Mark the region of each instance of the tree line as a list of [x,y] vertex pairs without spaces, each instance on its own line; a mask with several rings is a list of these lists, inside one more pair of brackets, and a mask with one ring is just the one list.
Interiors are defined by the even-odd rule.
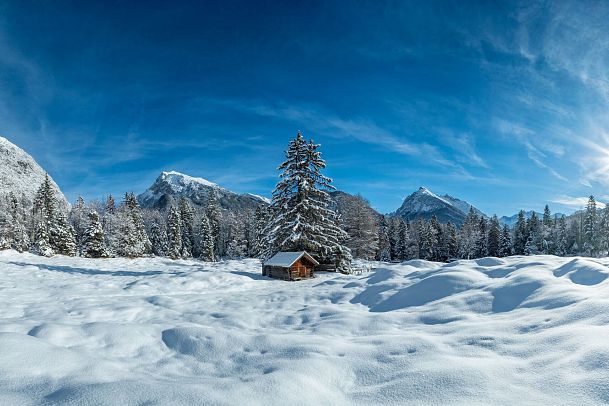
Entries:
[[444,261],[495,256],[550,254],[561,256],[577,255],[604,256],[609,255],[609,207],[599,208],[594,198],[590,196],[586,209],[571,216],[552,216],[547,204],[541,218],[535,212],[528,219],[522,210],[513,228],[501,224],[496,215],[488,218],[471,208],[462,225],[440,223],[436,217],[408,222],[398,217],[378,214],[363,197],[335,192],[331,179],[321,174],[326,165],[316,144],[311,140],[307,142],[299,131],[288,147],[285,160],[278,168],[281,172],[270,206],[262,205],[255,209],[238,212],[222,210],[216,192],[212,189],[204,206],[194,205],[186,198],[162,210],[140,207],[134,193],[126,193],[119,204],[111,195],[104,202],[94,201],[87,203],[81,198],[68,211],[57,197],[48,175],[40,186],[33,201],[10,192],[0,198],[0,249],[14,249],[20,252],[27,251],[46,256],[57,254],[90,258],[160,256],[176,259],[197,258],[206,261],[252,257],[267,259],[277,252],[307,250],[325,264],[332,264],[337,270],[348,272],[352,258],[386,261],[417,259]]
[[462,225],[458,227],[452,223],[441,224],[434,215],[430,220],[420,219],[410,222],[394,216],[378,215],[361,196],[344,195],[339,202],[339,210],[349,237],[346,244],[357,258],[386,261],[399,261],[413,259],[422,259],[436,261],[447,261],[455,259],[474,259],[488,256],[503,257],[514,255],[529,255],[544,254],[562,256],[572,256],[579,255],[596,257],[609,255],[609,207],[599,208],[594,197],[590,195],[586,209],[569,216],[553,216],[547,204],[541,217],[534,212],[528,219],[524,211],[520,211],[514,226],[502,225],[496,215],[489,218],[479,214],[471,207]]
[[39,189],[33,203],[24,196],[16,196],[12,191],[0,199],[0,249],[11,249],[47,256],[58,254],[70,256],[81,256],[90,258],[160,256],[176,259],[197,258],[206,261],[215,261],[221,258],[257,257],[259,253],[260,230],[265,222],[263,209],[238,213],[221,210],[216,194],[212,189],[207,203],[204,207],[196,206],[186,199],[181,199],[174,205],[162,210],[141,208],[134,193],[126,193],[118,204],[111,195],[104,202],[94,201],[87,203],[81,198],[67,211],[52,188],[51,180],[47,176]]

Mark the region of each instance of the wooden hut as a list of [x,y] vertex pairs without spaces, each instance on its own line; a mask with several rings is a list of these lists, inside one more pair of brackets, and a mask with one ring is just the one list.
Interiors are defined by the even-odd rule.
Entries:
[[314,276],[314,267],[320,264],[310,255],[304,251],[299,252],[280,252],[276,254],[271,258],[264,262],[262,268],[262,275],[277,279],[290,280],[290,281],[310,278]]

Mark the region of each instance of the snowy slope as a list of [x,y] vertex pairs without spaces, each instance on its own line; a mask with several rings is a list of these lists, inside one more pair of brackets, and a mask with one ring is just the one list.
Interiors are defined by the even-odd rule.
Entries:
[[[5,138],[0,137],[0,195],[8,194],[11,191],[18,196],[25,195],[31,202],[35,196],[38,189],[44,180],[46,172],[33,158],[22,149],[13,144]],[[54,188],[58,197],[63,205],[68,205],[67,200],[55,182],[51,179]]]
[[[402,205],[394,214],[406,220],[413,220],[421,218],[429,220],[434,214],[438,219],[442,223],[450,222],[459,225],[463,222],[471,205],[466,202],[448,195],[441,197],[424,187],[420,187],[417,191],[408,196],[404,201]],[[479,210],[475,209],[477,213],[481,213]]]
[[448,202],[453,206],[461,211],[466,214],[473,208],[475,213],[479,216],[487,217],[485,214],[468,202],[446,194],[441,198]]
[[13,405],[39,404],[98,405],[132,404],[363,405],[378,404],[411,405],[595,405],[609,401],[609,279],[608,259],[559,258],[550,256],[490,258],[441,264],[417,260],[398,264],[373,263],[377,270],[360,276],[322,274],[316,279],[293,283],[261,278],[259,261],[249,260],[210,264],[162,259],[123,259],[91,260],[61,257],[45,258],[8,251],[0,253],[0,404]]
[[202,178],[193,177],[174,171],[162,172],[153,184],[142,194],[138,196],[138,200],[143,207],[156,207],[163,208],[169,205],[174,204],[176,199],[183,197],[190,199],[194,204],[201,205],[205,205],[212,190],[216,191],[221,207],[228,210],[233,210],[237,211],[245,209],[253,209],[259,205],[264,204],[268,204],[268,199],[252,194],[238,194],[223,188],[216,184]]

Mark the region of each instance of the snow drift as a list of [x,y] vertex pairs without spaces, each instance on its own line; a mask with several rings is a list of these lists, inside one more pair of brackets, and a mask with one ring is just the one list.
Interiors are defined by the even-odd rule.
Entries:
[[375,271],[359,276],[320,274],[319,278],[293,283],[262,278],[258,260],[206,263],[160,259],[122,259],[92,260],[62,257],[44,258],[8,251],[0,253],[0,404],[345,404],[596,404],[609,402],[609,342],[609,288],[607,259],[559,258],[550,256],[494,258],[439,264],[419,260],[395,264],[373,263]]

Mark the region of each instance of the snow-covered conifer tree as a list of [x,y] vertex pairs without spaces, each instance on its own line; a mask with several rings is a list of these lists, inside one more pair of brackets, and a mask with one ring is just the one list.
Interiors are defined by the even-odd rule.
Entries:
[[144,220],[146,226],[147,234],[149,235],[152,248],[152,253],[156,256],[166,256],[168,248],[168,240],[166,228],[166,222],[162,214],[157,210],[146,210],[143,212]]
[[27,228],[25,210],[23,206],[23,202],[18,199],[11,190],[6,198],[6,200],[2,201],[4,207],[2,219],[0,226],[0,249],[6,249],[10,248],[22,252],[29,250],[30,246],[30,239]]
[[199,245],[198,250],[199,254],[199,258],[204,261],[212,262],[216,260],[215,253],[214,244],[214,240],[209,220],[205,212],[201,213],[200,221],[198,231],[198,238],[197,238]]
[[47,173],[43,182],[37,192],[34,200],[33,211],[33,218],[34,226],[32,239],[33,241],[33,250],[35,254],[46,256],[52,256],[54,253],[51,247],[49,233],[50,225],[54,218],[55,214],[55,208],[52,187]]
[[332,180],[321,173],[326,164],[321,157],[319,146],[311,141],[307,143],[299,131],[296,138],[290,142],[286,155],[286,161],[277,168],[283,172],[273,194],[272,210],[274,216],[268,224],[265,242],[265,257],[269,257],[280,251],[308,251],[322,263],[336,263],[338,259],[337,271],[350,272],[351,255],[349,249],[341,244],[349,235],[338,226],[337,215],[330,207],[330,197],[327,191],[335,189],[331,184]]
[[541,253],[546,254],[553,254],[555,249],[554,245],[554,241],[553,234],[554,236],[555,223],[551,216],[551,212],[548,205],[546,203],[544,210],[542,221],[542,232]]
[[414,246],[414,242],[410,233],[408,225],[404,220],[400,220],[398,228],[399,241],[398,252],[398,260],[408,260],[414,258],[418,254]]
[[181,258],[192,258],[193,254],[194,246],[194,210],[185,198],[181,198],[179,202],[179,208],[181,223],[181,228],[182,236],[181,240],[182,244]]
[[512,255],[513,249],[511,233],[509,226],[504,225],[501,232],[499,246],[499,252],[498,257],[506,257]]
[[105,207],[105,212],[110,214],[114,214],[116,210],[116,205],[114,197],[111,195],[109,195],[106,200]]
[[82,246],[84,241],[85,231],[87,230],[89,222],[86,206],[83,198],[80,195],[77,199],[77,203],[73,205],[69,215],[69,220],[74,232],[77,248],[78,253],[82,256]]
[[431,259],[434,261],[442,261],[446,260],[443,247],[444,239],[443,230],[436,216],[437,215],[433,215],[429,223],[430,235],[433,239],[430,241],[431,245],[431,252],[432,250]]
[[554,242],[555,250],[555,254],[559,256],[564,256],[568,255],[570,247],[568,243],[568,236],[566,220],[564,214],[558,221],[555,234],[555,244]]
[[227,217],[228,241],[226,251],[226,256],[230,259],[239,259],[245,257],[247,250],[247,241],[243,221],[230,213]]
[[496,215],[494,215],[489,222],[487,240],[487,255],[497,257],[500,255],[501,241],[501,227],[498,219]]
[[269,212],[268,208],[262,206],[258,206],[255,211],[254,217],[253,228],[253,233],[251,245],[251,250],[250,255],[253,257],[260,257],[262,249],[264,235],[263,233],[266,226],[269,221]]
[[488,224],[487,219],[480,215],[479,222],[477,232],[476,246],[475,253],[475,257],[479,258],[487,256],[488,248]]
[[89,223],[83,235],[82,248],[82,256],[89,258],[103,258],[107,257],[107,253],[105,247],[103,228],[99,218],[99,214],[95,211],[91,211],[88,215]]
[[151,243],[146,231],[141,209],[133,192],[125,195],[125,205],[129,212],[134,227],[136,232],[137,244],[138,244],[137,251],[142,253],[139,256],[153,253]]
[[221,238],[221,234],[222,214],[220,209],[220,205],[216,189],[212,189],[209,194],[205,210],[205,213],[210,225],[210,233],[213,240],[214,258],[221,258],[225,248],[222,243]]
[[378,228],[378,250],[376,255],[376,259],[380,261],[389,261],[391,258],[391,248],[389,236],[389,225],[386,216],[381,215],[379,219]]
[[518,214],[517,222],[514,228],[514,232],[513,249],[515,255],[525,255],[525,248],[527,241],[528,234],[527,229],[527,225],[525,213],[522,209]]
[[541,250],[542,240],[542,223],[535,212],[533,212],[530,219],[527,223],[527,229],[528,231],[527,240],[525,244],[525,255],[534,255],[539,254]]
[[598,230],[598,255],[605,256],[609,255],[609,205],[600,210]]
[[594,196],[590,196],[586,208],[584,224],[583,228],[584,238],[583,249],[585,254],[589,256],[596,256],[598,241],[598,219],[596,202]]
[[[152,253],[152,248],[150,240],[147,234],[141,210],[133,193],[126,193],[124,200],[113,215],[111,214],[107,215],[104,232],[110,233],[107,246],[112,250],[112,253],[120,256],[132,258],[139,257]],[[109,229],[107,232],[106,227]]]
[[368,259],[373,259],[378,249],[378,237],[377,222],[374,214],[367,201],[359,195],[355,196],[347,196],[342,200],[341,209],[341,216],[343,227],[349,236],[345,244],[351,251],[353,256],[357,258]]
[[459,245],[457,229],[453,223],[449,222],[446,226],[447,254],[447,259],[453,259],[458,257],[459,253]]
[[182,251],[182,237],[181,224],[182,224],[179,211],[176,207],[171,207],[168,217],[167,222],[168,245],[167,254],[169,258],[173,259],[177,259],[181,258]]
[[420,244],[419,256],[421,259],[430,260],[430,261],[435,259],[435,251],[434,251],[437,246],[438,241],[436,228],[433,226],[431,222],[423,222],[419,234]]
[[472,207],[468,213],[459,232],[459,237],[460,247],[459,249],[461,258],[470,259],[475,257],[478,246],[479,235],[480,235],[479,229],[480,221],[475,211]]
[[75,256],[77,253],[77,246],[74,229],[73,229],[68,220],[66,213],[65,214],[60,208],[56,213],[55,219],[51,224],[49,231],[51,245],[55,253],[68,256]]

